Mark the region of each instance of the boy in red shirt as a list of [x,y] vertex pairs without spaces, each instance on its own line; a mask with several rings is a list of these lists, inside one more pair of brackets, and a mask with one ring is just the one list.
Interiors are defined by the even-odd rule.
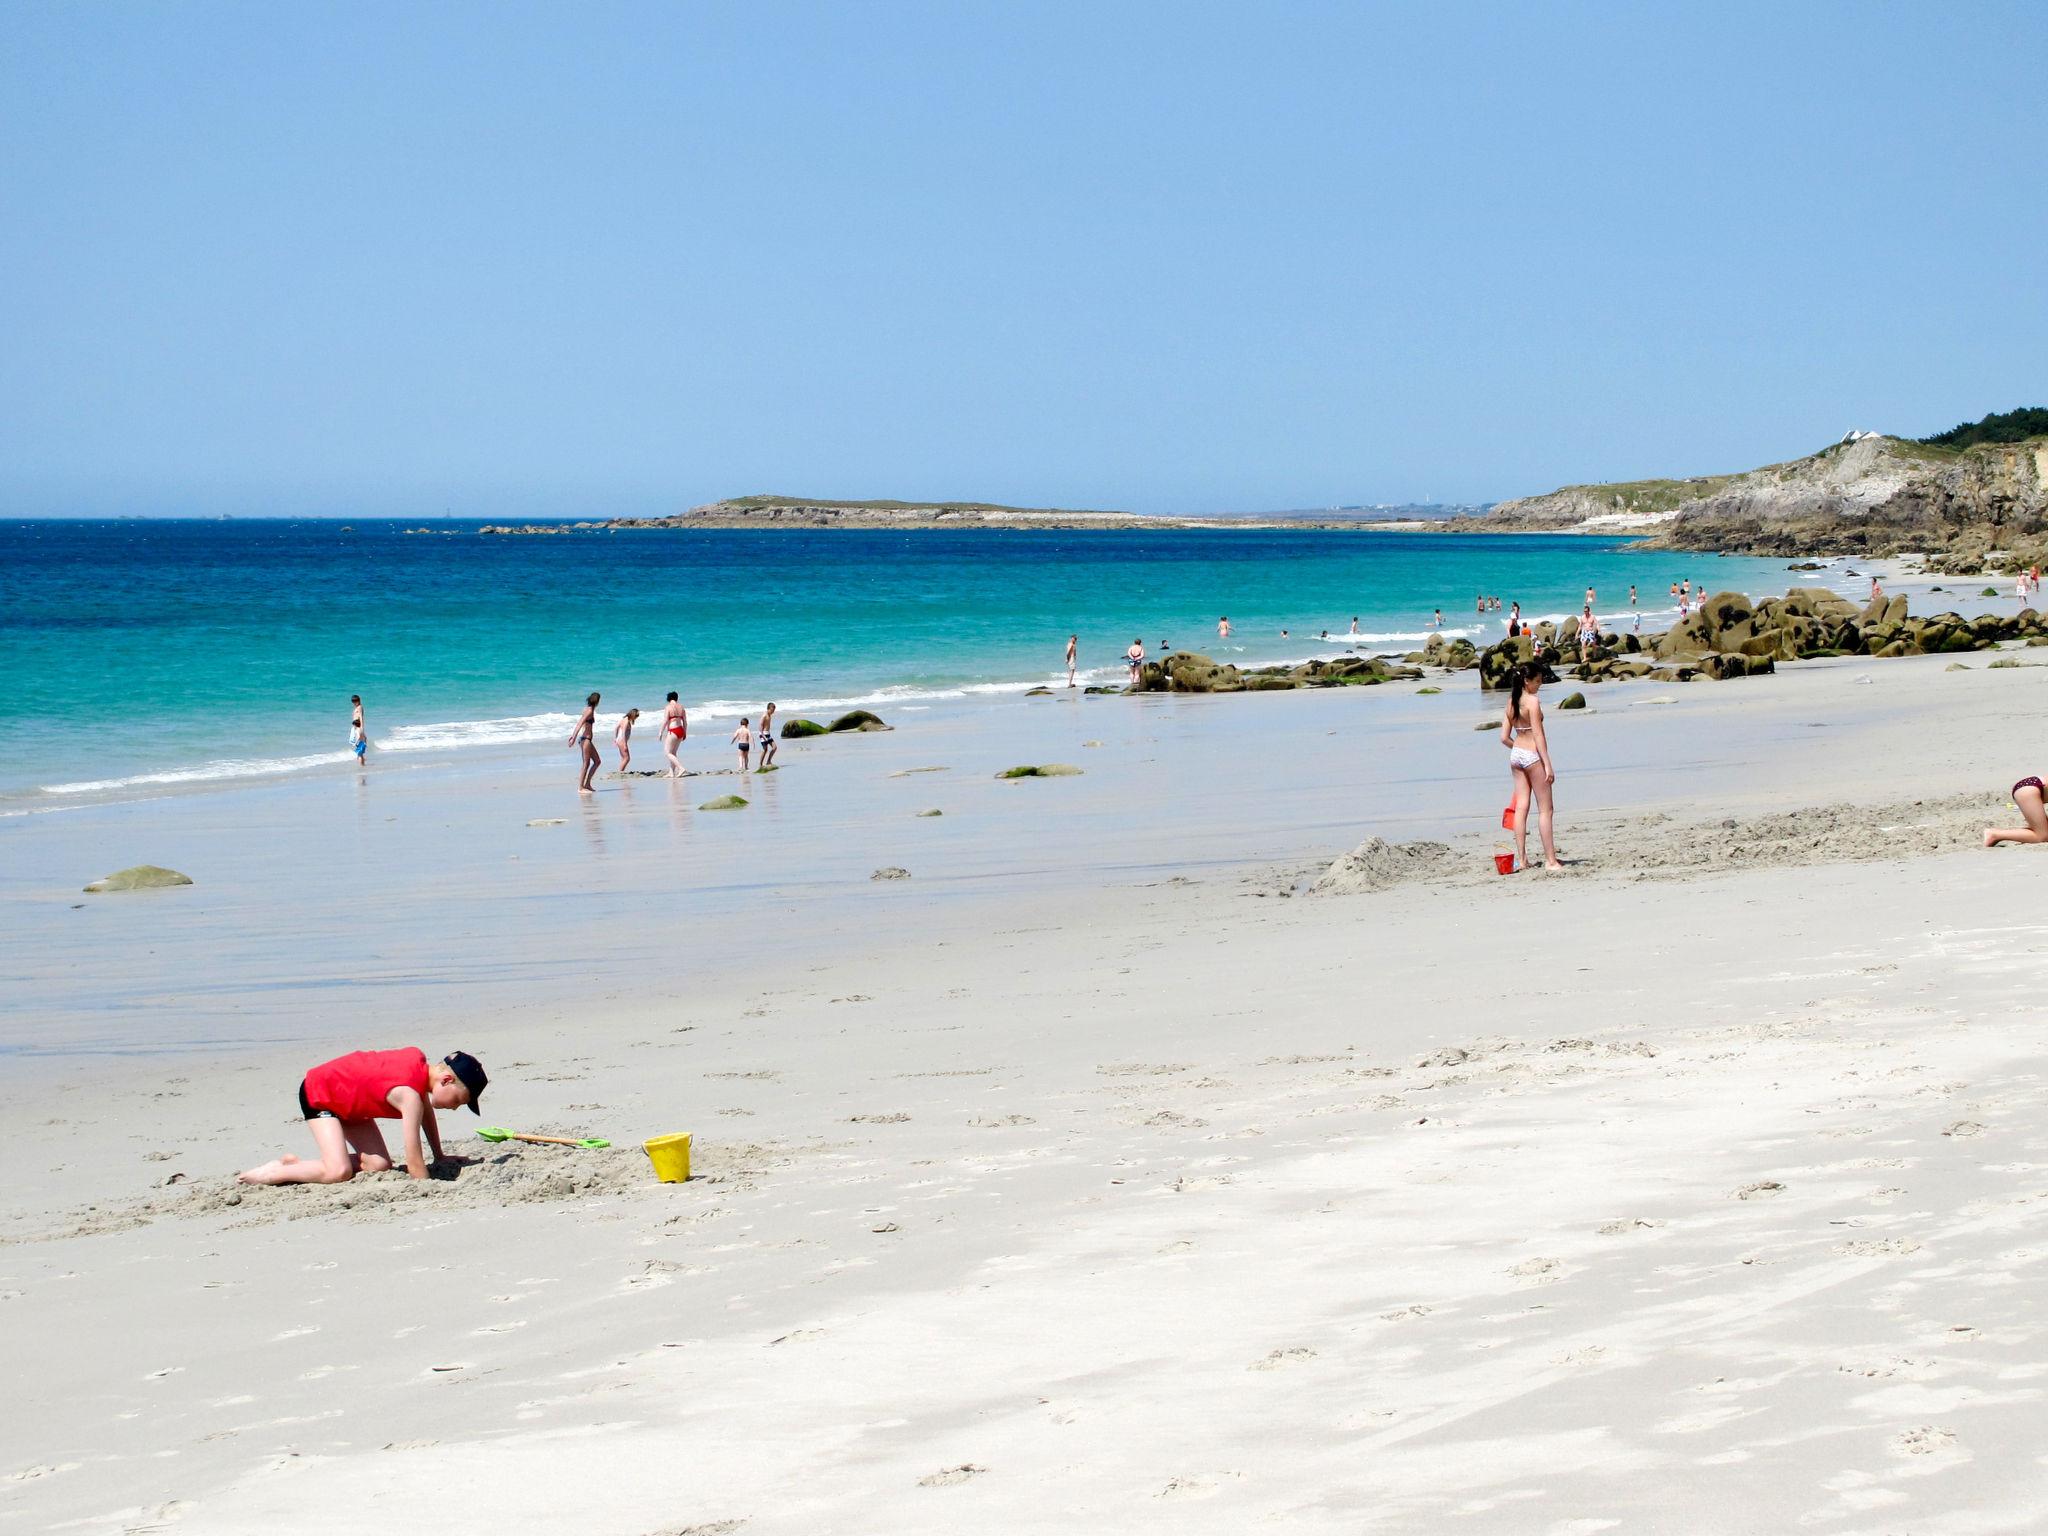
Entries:
[[343,1183],[359,1172],[381,1172],[394,1165],[376,1121],[394,1118],[402,1123],[406,1169],[416,1181],[428,1178],[429,1160],[422,1154],[422,1132],[435,1164],[444,1159],[434,1112],[464,1105],[480,1115],[480,1097],[489,1080],[479,1062],[466,1052],[453,1053],[431,1066],[419,1048],[354,1052],[311,1069],[299,1086],[298,1105],[320,1153],[316,1162],[289,1153],[238,1176],[250,1184]]

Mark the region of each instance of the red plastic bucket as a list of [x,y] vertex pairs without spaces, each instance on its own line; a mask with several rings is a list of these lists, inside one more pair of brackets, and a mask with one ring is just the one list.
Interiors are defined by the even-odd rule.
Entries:
[[1511,853],[1499,853],[1494,856],[1494,862],[1498,873],[1504,876],[1514,874],[1515,864],[1515,856]]
[[1511,803],[1503,810],[1501,823],[1502,829],[1513,830],[1515,826],[1515,806]]

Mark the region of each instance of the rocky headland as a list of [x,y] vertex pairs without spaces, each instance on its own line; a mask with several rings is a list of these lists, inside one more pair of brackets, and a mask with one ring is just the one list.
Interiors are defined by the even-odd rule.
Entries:
[[1483,522],[1494,529],[1643,533],[1652,547],[1790,557],[1815,554],[1878,557],[1921,553],[1931,569],[1947,572],[2010,571],[2048,562],[2048,433],[1999,440],[2035,426],[2039,412],[2013,412],[1921,441],[1858,431],[1808,457],[1739,474],[1575,486],[1499,504]]
[[1374,527],[1374,517],[1286,513],[1250,515],[1176,516],[1117,511],[1019,507],[975,502],[836,501],[757,494],[718,501],[672,515],[648,518],[621,518],[554,524],[488,525],[478,531],[490,535],[552,535],[629,530],[850,529],[861,530],[990,529],[1070,531],[1137,529],[1163,530],[1276,527],[1354,530]]

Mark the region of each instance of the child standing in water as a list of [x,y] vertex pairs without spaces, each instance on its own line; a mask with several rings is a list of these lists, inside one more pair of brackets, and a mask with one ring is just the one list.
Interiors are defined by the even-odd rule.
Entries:
[[620,718],[615,726],[614,740],[619,756],[618,770],[622,775],[628,771],[630,762],[630,737],[633,726],[641,713],[637,708],[629,708]]
[[366,763],[367,741],[364,723],[364,713],[360,695],[352,695],[352,721],[350,737],[350,747],[360,766]]
[[739,771],[744,774],[748,771],[751,740],[750,720],[746,717],[742,717],[737,728],[729,739],[737,749],[739,764]]
[[681,777],[683,772],[678,755],[678,749],[687,736],[686,713],[675,691],[669,691],[662,726],[662,744],[672,779]]
[[601,695],[594,691],[588,695],[586,706],[573,730],[568,745],[581,748],[581,765],[578,792],[586,794],[593,794],[592,780],[602,761],[594,742],[594,727],[595,715]]
[[758,771],[766,772],[771,766],[777,749],[773,729],[773,722],[777,707],[772,700],[767,706],[759,722],[758,737],[760,752]]

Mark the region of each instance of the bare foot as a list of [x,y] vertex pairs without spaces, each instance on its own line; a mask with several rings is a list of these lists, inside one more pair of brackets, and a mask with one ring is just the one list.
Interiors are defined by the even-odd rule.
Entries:
[[1999,840],[1993,830],[1988,829],[1983,833],[1982,842],[1983,846],[1988,849],[1997,846]]
[[1545,867],[1546,871],[1553,872],[1562,872],[1566,867],[1559,861],[1547,861]]

